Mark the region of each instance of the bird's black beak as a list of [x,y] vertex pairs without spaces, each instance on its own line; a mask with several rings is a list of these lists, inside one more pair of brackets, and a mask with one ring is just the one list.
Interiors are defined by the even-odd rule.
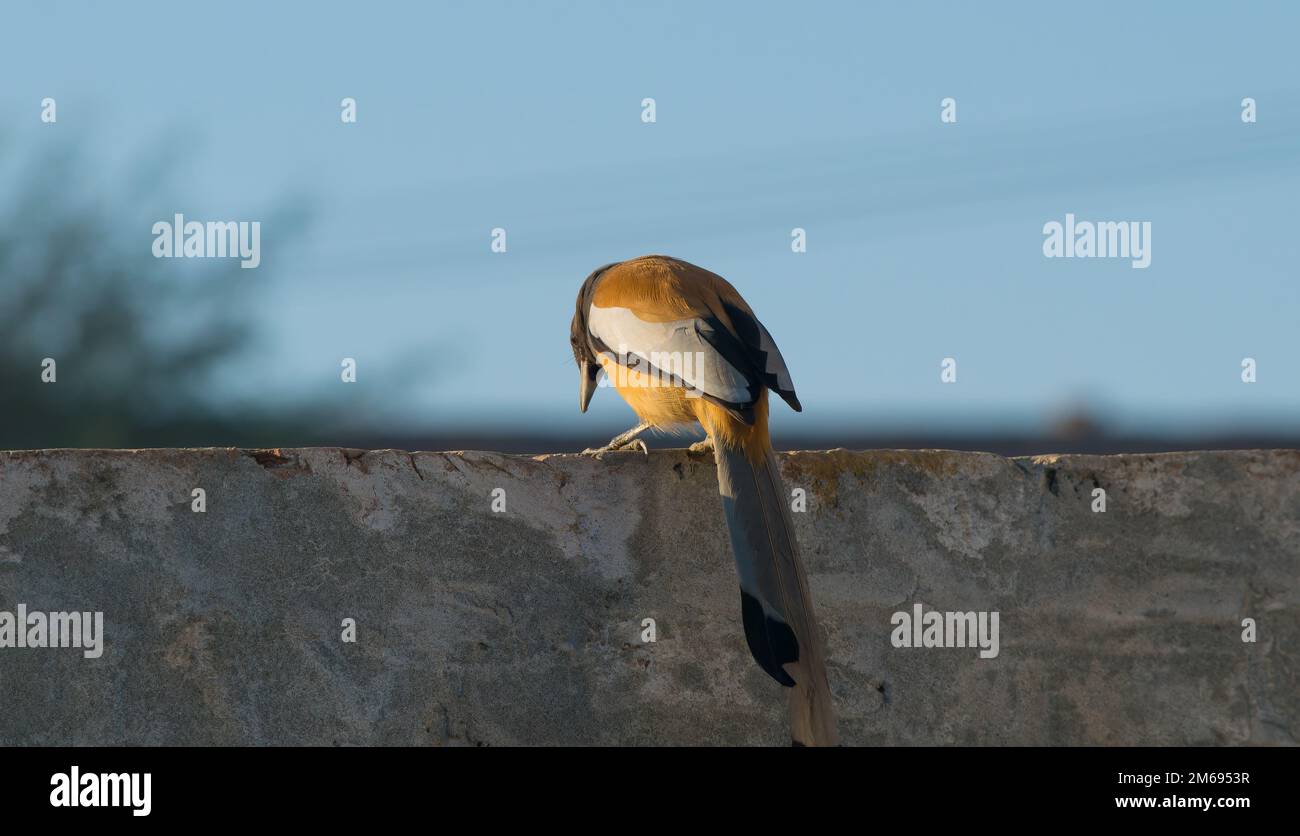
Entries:
[[599,365],[584,360],[580,365],[580,411],[585,413],[597,387],[597,380],[600,369]]

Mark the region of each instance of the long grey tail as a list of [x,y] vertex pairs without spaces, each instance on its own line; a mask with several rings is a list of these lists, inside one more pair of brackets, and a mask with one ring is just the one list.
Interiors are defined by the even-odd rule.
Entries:
[[757,663],[778,682],[790,688],[790,717],[792,741],[797,745],[837,746],[836,722],[824,661],[824,650],[795,536],[786,493],[773,452],[769,449],[754,461],[742,449],[730,449],[717,442],[715,448],[719,486],[740,582],[743,623],[749,647]]

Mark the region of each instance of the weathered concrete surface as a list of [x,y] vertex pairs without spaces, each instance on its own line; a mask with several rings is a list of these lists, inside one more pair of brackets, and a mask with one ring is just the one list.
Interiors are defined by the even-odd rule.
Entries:
[[[785,744],[784,692],[750,661],[740,625],[738,593],[711,466],[676,450],[587,458],[321,449],[256,452],[217,450],[0,452],[0,609],[103,610],[107,648],[98,660],[71,649],[0,648],[0,744]],[[848,744],[1295,744],[1300,724],[1300,451],[1020,458],[936,451],[830,452],[783,455],[787,487],[807,489],[808,511],[795,516],[828,644],[832,683]],[[899,649],[890,645],[890,614],[921,602],[930,610],[999,610],[1001,655],[981,661],[975,649]],[[359,626],[355,645],[340,641],[340,622],[350,616]],[[657,619],[658,643],[640,643],[641,621]],[[1109,493],[1106,513],[1090,511],[1094,485]],[[1258,620],[1258,642],[1243,644],[1241,620]],[[190,510],[195,486],[207,491],[207,513]],[[505,489],[506,512],[490,511],[494,488]]]

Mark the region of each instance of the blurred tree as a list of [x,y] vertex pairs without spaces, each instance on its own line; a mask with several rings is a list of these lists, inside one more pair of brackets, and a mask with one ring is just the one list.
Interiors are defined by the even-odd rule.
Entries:
[[[236,259],[155,259],[151,254],[153,220],[170,219],[180,202],[162,203],[173,165],[167,153],[145,154],[122,182],[110,183],[73,148],[42,149],[29,164],[10,172],[14,185],[0,189],[11,200],[0,208],[0,449],[55,447],[109,447],[312,443],[305,405],[260,410],[236,416],[213,408],[213,375],[252,345],[250,285],[269,282],[269,268],[241,269]],[[261,218],[280,244],[306,220],[302,211],[281,208]],[[56,360],[57,383],[42,382],[44,358]]]

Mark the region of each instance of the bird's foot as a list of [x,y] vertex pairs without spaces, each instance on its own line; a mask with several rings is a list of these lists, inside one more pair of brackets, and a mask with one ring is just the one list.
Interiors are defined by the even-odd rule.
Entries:
[[605,454],[612,452],[640,450],[648,458],[648,448],[644,441],[638,437],[629,441],[618,444],[611,443],[599,448],[588,448],[582,451],[582,455],[589,455],[598,460],[602,460]]
[[689,456],[694,457],[702,457],[714,452],[714,442],[712,436],[709,436],[704,439],[689,446],[687,451]]
[[616,451],[639,450],[648,458],[648,447],[638,436],[652,427],[649,423],[643,423],[615,437],[606,445],[599,448],[588,448],[583,451],[582,455],[590,455],[599,460],[607,453]]

